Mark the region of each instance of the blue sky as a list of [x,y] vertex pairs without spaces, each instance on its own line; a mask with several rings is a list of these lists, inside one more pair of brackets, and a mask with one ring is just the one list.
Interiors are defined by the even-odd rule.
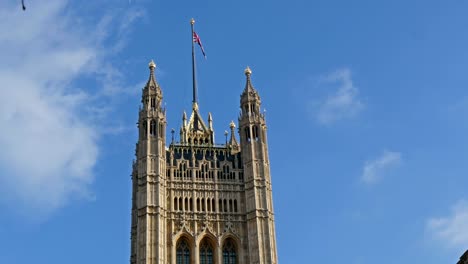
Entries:
[[260,94],[267,115],[279,261],[283,263],[349,263],[353,264],[454,263],[468,246],[468,161],[468,34],[468,2],[464,1],[192,1],[125,0],[117,1],[26,1],[27,12],[20,11],[20,1],[6,0],[0,4],[0,263],[128,263],[130,245],[130,174],[137,134],[136,123],[141,90],[148,77],[148,62],[153,58],[157,65],[157,78],[163,90],[168,114],[168,130],[180,128],[182,111],[191,107],[190,18],[196,18],[196,29],[202,39],[208,58],[197,56],[200,111],[205,116],[212,112],[217,142],[224,142],[223,132],[238,115],[239,96],[245,84],[244,67],[251,66],[254,85]]

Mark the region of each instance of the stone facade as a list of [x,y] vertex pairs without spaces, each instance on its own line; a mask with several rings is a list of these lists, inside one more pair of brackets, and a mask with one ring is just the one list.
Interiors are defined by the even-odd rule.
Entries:
[[460,260],[456,263],[459,264],[468,264],[468,249],[460,258]]
[[[179,142],[175,142],[173,129],[169,145],[166,147],[166,110],[162,107],[163,93],[155,77],[155,64],[151,61],[149,80],[144,88],[138,121],[139,137],[136,147],[136,159],[133,164],[132,183],[133,188],[132,200],[131,249],[130,264],[197,264],[201,263],[230,264],[277,264],[277,257],[271,181],[265,116],[260,110],[260,96],[251,83],[251,69],[245,69],[246,85],[241,95],[238,131],[234,122],[230,123],[230,134],[225,132],[226,142],[222,144],[215,144],[212,115],[208,115],[208,123],[205,123],[199,112],[198,103],[194,101],[190,117],[183,113]],[[235,137],[239,131],[239,142]]]

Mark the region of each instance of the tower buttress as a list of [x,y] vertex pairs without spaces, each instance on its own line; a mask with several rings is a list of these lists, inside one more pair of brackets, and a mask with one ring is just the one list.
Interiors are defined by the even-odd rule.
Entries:
[[239,128],[241,153],[244,171],[245,183],[245,193],[247,220],[248,245],[249,263],[268,263],[277,264],[277,259],[272,191],[267,139],[265,115],[260,112],[261,101],[260,97],[251,82],[251,74],[252,72],[248,66],[245,70],[246,80],[246,86],[241,96],[240,103],[241,112],[239,118]]
[[166,115],[165,110],[162,106],[163,95],[160,86],[156,81],[155,74],[156,65],[152,60],[149,64],[150,74],[149,79],[142,92],[142,106],[139,112],[138,126],[139,130],[139,139],[136,148],[136,159],[132,176],[133,184],[132,225],[132,237],[131,264],[161,264],[166,263],[166,230],[164,230],[166,218],[166,196],[165,192],[166,180],[166,149],[165,145],[166,139]]

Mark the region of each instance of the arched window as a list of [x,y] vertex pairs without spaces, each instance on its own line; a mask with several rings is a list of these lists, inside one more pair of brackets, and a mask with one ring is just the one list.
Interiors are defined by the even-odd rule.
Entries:
[[150,134],[151,136],[155,136],[156,134],[156,124],[155,120],[151,120],[150,123]]
[[230,238],[229,238],[224,242],[223,249],[223,264],[237,264],[237,254],[235,245],[234,241]]
[[258,141],[259,137],[258,128],[259,127],[255,126],[253,128],[253,138],[256,140],[254,141]]
[[178,198],[174,198],[174,210],[177,211],[178,209],[178,204],[177,201],[178,203]]
[[252,141],[251,140],[250,130],[249,127],[247,127],[243,130],[245,130],[245,135],[248,142]]
[[200,249],[199,256],[200,264],[212,264],[214,263],[213,258],[214,260],[213,253],[213,248],[211,244],[209,243],[208,239],[205,238],[200,244]]
[[185,238],[181,238],[178,242],[177,244],[176,251],[177,251],[176,256],[176,263],[179,264],[189,264],[191,263],[190,256],[190,250],[189,245],[186,239]]

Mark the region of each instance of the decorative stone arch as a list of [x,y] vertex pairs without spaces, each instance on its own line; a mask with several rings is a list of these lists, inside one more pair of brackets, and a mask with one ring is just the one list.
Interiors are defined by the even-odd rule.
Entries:
[[[199,251],[202,247],[202,243],[206,241],[211,244],[213,251],[213,256],[214,264],[220,264],[223,262],[219,262],[219,260],[221,256],[221,248],[219,243],[219,239],[208,229],[205,229],[197,238],[197,243]],[[199,252],[196,253],[199,254]]]
[[172,256],[173,256],[172,260],[172,264],[176,264],[177,253],[177,249],[178,243],[184,239],[186,240],[188,245],[190,249],[190,263],[196,263],[195,260],[198,253],[196,249],[197,248],[195,239],[188,231],[184,225],[181,230],[175,235],[173,236],[172,243]]
[[220,245],[219,250],[220,254],[219,260],[222,264],[223,262],[223,248],[225,243],[228,239],[232,239],[234,241],[237,255],[237,264],[243,263],[244,258],[244,254],[242,246],[242,242],[240,238],[235,234],[231,232],[225,232],[220,239]]
[[215,246],[219,246],[219,242],[218,239],[215,234],[212,233],[209,229],[210,228],[206,228],[197,236],[196,243],[198,244],[205,238],[207,238],[213,241],[214,245]]

